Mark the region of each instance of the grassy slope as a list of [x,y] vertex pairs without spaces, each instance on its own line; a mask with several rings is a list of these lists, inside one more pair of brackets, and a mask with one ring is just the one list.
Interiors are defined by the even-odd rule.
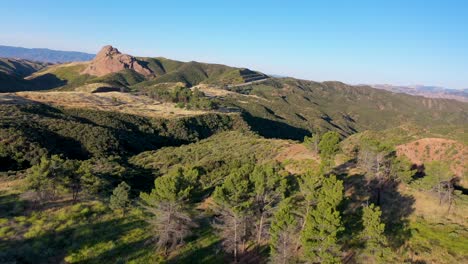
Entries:
[[144,152],[131,158],[129,162],[143,168],[154,170],[162,174],[177,166],[194,166],[202,168],[210,172],[204,176],[203,182],[204,188],[210,188],[220,183],[229,172],[230,166],[237,163],[241,163],[247,159],[252,158],[260,162],[273,159],[278,153],[281,147],[285,145],[287,141],[277,140],[268,140],[249,133],[245,134],[235,131],[222,133],[196,143],[178,147],[170,147],[155,151]]
[[214,84],[223,85],[243,83],[253,76],[265,77],[264,75],[249,70],[236,68],[218,64],[211,64],[195,62],[182,62],[159,57],[157,58],[143,58],[139,58],[140,63],[152,71],[156,74],[155,78],[148,79],[133,71],[129,70],[111,74],[101,77],[96,77],[80,74],[87,65],[84,63],[75,63],[56,66],[47,69],[34,75],[31,79],[36,81],[36,83],[42,87],[47,86],[50,88],[55,88],[59,87],[63,90],[71,90],[82,85],[94,83],[106,83],[111,86],[122,87],[129,88],[131,86],[136,89],[161,83],[167,83],[182,82],[188,87],[196,85],[203,82]]
[[50,204],[44,207],[38,207],[19,196],[22,192],[20,185],[22,180],[13,180],[0,176],[0,262],[7,263],[20,261],[22,263],[59,263],[65,261],[69,263],[108,263],[125,262],[130,259],[135,263],[148,263],[157,261],[153,256],[153,247],[145,242],[148,238],[149,230],[140,209],[133,209],[123,218],[113,213],[102,200],[93,198],[73,204],[68,198]]

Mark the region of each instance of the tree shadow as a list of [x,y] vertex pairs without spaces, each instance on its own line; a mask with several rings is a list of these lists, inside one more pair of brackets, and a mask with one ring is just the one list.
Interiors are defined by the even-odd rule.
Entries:
[[[385,225],[385,232],[392,247],[396,249],[402,246],[405,242],[411,238],[411,231],[409,225],[409,221],[408,217],[414,212],[414,208],[415,198],[410,195],[402,194],[398,189],[400,183],[392,181],[387,183],[386,183],[382,190],[380,197],[380,205],[382,212],[382,221]],[[377,198],[374,198],[374,202],[377,203]],[[372,186],[373,182],[371,181],[370,185]]]
[[211,224],[213,218],[205,214],[205,216],[197,219],[198,228],[194,230],[193,234],[185,240],[185,244],[183,246],[183,252],[170,257],[166,262],[170,263],[222,263],[226,260],[226,256],[222,248],[221,239],[214,234],[214,230]]
[[1,191],[0,192],[0,218],[11,218],[22,215],[26,206],[27,206],[27,202],[20,199],[20,195],[18,194],[11,194],[3,195]]
[[[92,224],[84,224],[72,227],[59,231],[55,230],[51,230],[43,234],[30,238],[26,238],[11,240],[0,240],[0,249],[2,249],[2,253],[0,253],[0,263],[63,263],[65,255],[69,256],[75,254],[72,258],[75,258],[77,263],[115,263],[115,260],[124,259],[141,254],[141,249],[147,246],[145,242],[147,238],[143,237],[129,243],[115,242],[124,234],[145,224],[142,220],[136,220],[114,219]],[[89,249],[94,246],[99,250],[104,250],[99,255]],[[110,249],[106,248],[102,249],[102,245],[110,244]],[[75,255],[80,250],[84,250],[81,254]]]
[[274,138],[287,139],[298,140],[302,141],[305,136],[310,136],[311,132],[305,129],[293,126],[286,123],[281,122],[254,116],[247,112],[243,112],[242,115],[244,119],[251,128],[251,130],[266,138]]
[[392,248],[396,249],[402,246],[411,236],[408,217],[415,211],[413,207],[415,200],[413,196],[401,193],[399,189],[399,183],[395,181],[380,182],[374,179],[369,180],[366,175],[358,174],[350,175],[345,171],[356,166],[356,160],[351,160],[333,169],[339,179],[343,181],[345,193],[345,199],[340,207],[343,213],[342,218],[345,229],[341,237],[345,242],[345,247],[362,247],[356,238],[363,229],[362,220],[362,207],[372,203],[379,206],[382,212],[381,220],[385,225],[385,233],[389,241]]

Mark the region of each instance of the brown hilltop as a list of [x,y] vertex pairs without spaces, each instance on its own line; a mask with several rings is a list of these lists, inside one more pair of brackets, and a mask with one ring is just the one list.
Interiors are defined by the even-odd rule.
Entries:
[[454,174],[461,177],[464,175],[467,167],[466,159],[468,152],[468,148],[463,143],[453,140],[441,138],[424,138],[404,144],[403,144],[396,147],[397,155],[403,155],[410,159],[411,162],[418,165],[421,165],[427,162],[436,161],[440,161],[451,162],[451,169]]
[[154,76],[154,73],[149,69],[143,65],[134,57],[126,54],[122,54],[119,50],[109,45],[108,46],[104,46],[101,50],[82,73],[87,74],[98,76],[103,76],[107,74],[112,73],[118,72],[125,69],[130,69],[135,71],[147,77]]

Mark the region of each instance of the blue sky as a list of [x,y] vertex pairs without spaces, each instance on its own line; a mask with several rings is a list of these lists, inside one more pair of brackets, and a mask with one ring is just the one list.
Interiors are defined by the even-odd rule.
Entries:
[[54,49],[82,51],[96,53],[102,45],[111,44],[126,53],[143,56],[160,56],[187,61],[193,60],[247,67],[271,74],[278,74],[319,81],[336,80],[354,84],[364,83],[419,84],[444,86],[450,88],[468,88],[468,2],[448,0],[442,1],[397,0],[389,1],[332,0],[324,1],[241,1],[202,1],[89,1],[85,0],[51,1],[28,1],[17,0],[3,2],[0,6],[0,13],[4,22],[0,35],[0,44],[28,47],[44,47]]

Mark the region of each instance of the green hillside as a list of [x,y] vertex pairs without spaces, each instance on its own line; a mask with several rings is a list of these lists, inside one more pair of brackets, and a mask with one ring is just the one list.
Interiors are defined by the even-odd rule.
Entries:
[[[226,103],[244,110],[248,122],[255,130],[258,125],[260,131],[264,136],[273,137],[291,137],[290,133],[296,135],[295,139],[299,139],[308,131],[323,133],[329,130],[334,130],[345,136],[369,129],[378,130],[389,128],[409,123],[425,127],[440,127],[449,125],[466,126],[468,118],[468,104],[451,100],[437,99],[432,99],[388,92],[375,89],[365,86],[352,86],[337,82],[327,82],[321,83],[289,78],[285,79],[272,79],[259,83],[226,89],[236,91],[223,98]],[[271,130],[265,130],[261,126],[270,126]]]
[[138,62],[143,65],[154,73],[157,77],[145,77],[131,70],[126,70],[100,77],[92,76],[80,73],[86,68],[86,63],[74,64],[66,64],[52,67],[37,73],[29,78],[42,88],[47,87],[50,89],[57,88],[61,90],[72,90],[77,87],[88,84],[97,83],[106,83],[110,86],[121,88],[130,88],[135,90],[163,83],[183,83],[186,87],[191,87],[201,83],[205,83],[221,85],[238,84],[269,77],[263,74],[246,69],[241,69],[218,64],[211,64],[195,62],[183,62],[161,58],[147,58],[139,57]]

